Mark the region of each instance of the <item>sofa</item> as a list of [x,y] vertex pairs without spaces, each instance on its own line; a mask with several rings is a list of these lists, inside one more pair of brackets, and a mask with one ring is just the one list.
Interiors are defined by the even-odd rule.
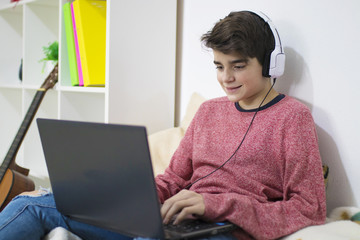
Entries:
[[[281,239],[282,240],[360,240],[360,220],[352,218],[355,216],[360,216],[360,209],[356,207],[340,207],[333,210],[328,216],[326,224],[319,226],[313,226],[307,227]],[[205,98],[194,92],[186,109],[185,115],[181,122],[179,127],[175,127],[171,128],[151,134],[148,138],[152,161],[153,163],[154,175],[164,172],[169,163],[169,160],[179,144],[187,128],[200,105],[205,101]],[[60,227],[51,231],[43,240],[81,240],[80,238]]]

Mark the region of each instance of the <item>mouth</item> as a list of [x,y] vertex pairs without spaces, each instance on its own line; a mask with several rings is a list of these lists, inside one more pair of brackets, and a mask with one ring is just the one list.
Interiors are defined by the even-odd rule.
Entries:
[[241,84],[240,86],[234,87],[225,87],[226,91],[229,92],[234,92],[241,88],[242,86]]

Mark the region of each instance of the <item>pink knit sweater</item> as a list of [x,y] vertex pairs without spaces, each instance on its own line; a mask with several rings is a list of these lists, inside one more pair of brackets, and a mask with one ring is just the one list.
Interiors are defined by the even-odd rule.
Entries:
[[[237,225],[242,229],[235,233],[238,239],[274,239],[287,235],[307,226],[320,224],[324,223],[326,215],[325,188],[315,126],[310,112],[306,106],[289,96],[285,96],[282,100],[278,98],[268,104],[258,113],[246,138],[237,154],[222,168],[210,176],[192,185],[191,190],[201,194],[205,202],[205,210],[204,219],[214,221],[220,221],[229,220]],[[200,108],[189,127],[181,143],[172,158],[169,166],[163,175],[159,175],[156,179],[160,201],[164,201],[184,188],[188,184],[209,173],[219,166],[231,156],[241,141],[255,112],[239,110],[234,104],[224,97],[206,101]]]

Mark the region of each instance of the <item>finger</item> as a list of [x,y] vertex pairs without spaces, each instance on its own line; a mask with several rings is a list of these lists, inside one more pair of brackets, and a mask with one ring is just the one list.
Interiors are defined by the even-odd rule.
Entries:
[[192,198],[190,204],[182,209],[175,219],[174,224],[178,224],[179,223],[185,219],[195,219],[197,215],[198,216],[202,216],[205,212],[205,207],[202,196],[200,195],[195,196],[197,197]]
[[177,213],[178,215],[175,219],[175,220],[174,224],[178,224],[180,222],[185,219],[194,218],[193,214],[194,215],[202,216],[204,214],[205,210],[205,206],[203,202],[203,199],[201,195],[194,195],[193,197],[188,199],[176,202],[172,205],[165,216],[164,220],[167,224]]
[[178,193],[170,198],[166,200],[161,208],[161,215],[163,219],[164,219],[168,212],[170,210],[174,203],[178,202],[179,201],[188,199],[191,194],[191,192],[187,190],[183,190]]
[[174,215],[175,215],[180,212],[183,208],[189,206],[189,200],[179,200],[181,201],[176,201],[171,203],[171,204],[168,208],[165,214],[164,215],[163,221],[166,225],[167,224],[170,222]]
[[177,201],[171,198],[170,199],[166,200],[161,208],[161,210],[160,210],[162,218],[164,219],[167,215],[169,211],[173,206],[173,204]]
[[161,210],[161,214],[163,219],[164,224],[168,224],[173,217],[175,215],[179,213],[183,208],[188,207],[194,205],[199,205],[198,209],[201,209],[195,212],[200,214],[201,216],[203,213],[201,215],[201,210],[204,210],[203,198],[200,194],[187,190],[183,190],[179,192],[179,193],[165,201],[163,206]]
[[199,211],[197,206],[190,206],[182,209],[180,213],[179,213],[175,219],[174,223],[175,225],[180,223],[184,220],[189,219],[196,219],[195,214],[196,216]]

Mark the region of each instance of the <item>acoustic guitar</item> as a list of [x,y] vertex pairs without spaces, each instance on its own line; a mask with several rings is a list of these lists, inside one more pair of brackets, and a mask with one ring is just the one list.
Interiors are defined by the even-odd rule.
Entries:
[[48,89],[52,88],[58,80],[58,65],[56,65],[52,71],[47,77],[44,82],[41,86],[37,91],[33,100],[17,133],[12,143],[10,148],[7,153],[0,168],[0,212],[10,202],[12,198],[25,191],[31,191],[35,189],[34,182],[28,177],[29,169],[23,168],[16,164],[15,159],[21,144],[41,103]]

